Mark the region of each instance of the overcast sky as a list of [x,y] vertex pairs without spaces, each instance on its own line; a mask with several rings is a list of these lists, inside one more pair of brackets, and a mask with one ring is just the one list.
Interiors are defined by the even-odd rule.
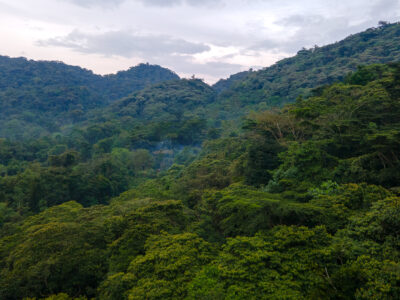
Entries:
[[147,62],[168,67],[185,78],[194,74],[210,83],[251,67],[256,68],[265,67],[285,57],[291,56],[303,47],[320,46],[340,40],[349,35],[377,25],[380,20],[393,22],[400,21],[400,0],[199,0],[0,0],[0,55],[15,57],[22,56],[38,60],[59,60],[69,64],[81,66],[100,74],[114,73],[119,70],[123,70],[142,62]]

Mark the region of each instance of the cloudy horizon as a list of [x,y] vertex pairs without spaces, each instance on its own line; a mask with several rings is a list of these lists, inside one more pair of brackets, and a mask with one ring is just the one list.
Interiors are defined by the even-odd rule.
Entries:
[[396,0],[372,0],[367,4],[360,0],[350,0],[345,2],[334,0],[321,1],[313,0],[294,1],[290,0],[136,0],[51,0],[21,1],[0,0],[0,37],[4,42],[0,44],[0,55],[15,57],[23,56],[34,60],[57,60],[89,69],[98,74],[109,74],[146,62],[169,68],[183,77],[194,75],[211,83],[235,73],[253,68],[267,67],[279,60],[293,55],[303,47],[321,46],[341,40],[347,36],[377,25],[379,21],[398,22],[400,17],[400,2]]

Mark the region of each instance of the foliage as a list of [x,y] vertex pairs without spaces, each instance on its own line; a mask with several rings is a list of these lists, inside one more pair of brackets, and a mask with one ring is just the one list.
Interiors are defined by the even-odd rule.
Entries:
[[[150,82],[176,77],[162,68],[145,65],[114,75],[102,77],[58,63],[36,62],[0,57],[0,63],[5,66],[0,72],[0,110],[1,136],[12,135],[14,139],[0,138],[0,299],[290,299],[400,299],[400,143],[400,63],[361,66],[354,72],[343,74],[360,63],[398,59],[398,24],[381,23],[380,28],[367,30],[334,45],[302,51],[294,58],[285,60],[268,69],[239,74],[211,88],[200,80],[174,80],[147,86]],[[65,116],[69,111],[62,99],[67,96],[73,109],[81,105],[85,115],[72,120]],[[261,111],[270,105],[292,100],[304,92],[295,102],[280,109]],[[249,107],[256,109],[239,123],[237,117],[243,115]],[[2,98],[4,90],[10,95],[9,101]],[[32,124],[47,126],[46,132]],[[37,107],[29,108],[28,97]],[[325,85],[341,77],[344,81]],[[21,102],[15,103],[15,96],[21,96]],[[316,83],[324,84],[311,92]],[[66,86],[59,87],[64,77]],[[24,109],[17,113],[18,104]]]
[[[368,83],[363,79],[362,85],[337,83],[322,90],[319,96],[309,98],[305,101],[300,101],[286,108],[279,116],[290,116],[294,119],[293,123],[303,132],[303,138],[299,139],[292,135],[286,135],[281,138],[288,148],[281,154],[282,164],[274,173],[274,181],[279,183],[282,188],[286,187],[293,188],[299,184],[299,180],[314,183],[331,180],[343,183],[360,181],[392,187],[399,182],[398,171],[399,165],[398,154],[400,150],[398,142],[400,125],[398,119],[400,108],[397,95],[394,87],[398,85],[397,75],[399,71],[399,64],[393,64],[389,66],[380,66],[362,67],[360,71],[349,77],[348,82],[353,82],[363,74],[372,74]],[[271,131],[271,126],[267,124],[264,130]]]
[[134,91],[140,90],[151,84],[180,78],[174,73],[162,67],[142,64],[125,71],[118,72],[117,74],[104,76],[96,75],[85,69],[69,66],[59,62],[34,61],[23,58],[11,58],[0,55],[0,136],[18,139],[23,138],[39,137],[46,133],[59,131],[62,126],[84,120],[86,113],[90,110],[100,108],[115,100],[128,95]]
[[321,47],[316,46],[310,49],[301,49],[296,56],[282,60],[271,66],[258,71],[248,73],[244,78],[232,83],[230,88],[223,91],[218,100],[219,105],[225,108],[224,118],[242,115],[243,111],[258,110],[268,107],[275,107],[287,103],[294,102],[299,95],[307,96],[311,94],[313,90],[321,86],[333,83],[344,79],[349,72],[356,70],[358,66],[380,63],[396,62],[400,59],[399,36],[400,28],[398,23],[394,23],[369,29],[363,32],[352,35],[341,41],[333,44]]

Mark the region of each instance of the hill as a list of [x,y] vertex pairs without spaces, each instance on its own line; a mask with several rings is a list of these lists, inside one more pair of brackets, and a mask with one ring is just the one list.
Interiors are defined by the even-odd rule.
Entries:
[[204,108],[207,104],[213,103],[214,93],[212,88],[199,79],[193,79],[191,80],[183,79],[163,83],[151,86],[141,91],[137,92],[114,103],[110,106],[110,110],[120,116],[127,115],[142,120],[179,120],[183,118],[189,118],[199,110]]
[[[33,61],[22,58],[12,58],[0,56],[0,136],[16,139],[37,137],[67,130],[73,124],[79,124],[87,121],[88,115],[92,116],[99,113],[99,108],[103,108],[115,101],[150,85],[165,81],[180,79],[175,73],[162,67],[143,64],[112,75],[100,76],[82,68],[69,66],[59,62]],[[308,97],[314,88],[342,80],[348,72],[355,71],[359,65],[393,62],[400,60],[400,24],[385,24],[375,28],[371,28],[363,32],[350,36],[342,41],[326,46],[300,50],[296,56],[278,62],[272,66],[259,71],[242,72],[220,81],[212,87],[218,97],[209,92],[210,99],[202,107],[211,123],[218,128],[223,120],[236,120],[253,110],[258,111],[292,102],[299,96]],[[150,107],[157,107],[154,112],[166,104],[161,100],[162,95],[147,105],[145,113],[150,112],[148,118],[157,118],[156,113],[152,113]],[[240,123],[235,122],[224,127],[231,127]],[[159,87],[156,94],[161,95],[162,91]],[[175,103],[168,103],[169,107]]]
[[179,78],[175,73],[163,68],[146,64],[141,64],[126,71],[122,71],[112,75],[102,76],[94,74],[90,71],[77,67],[70,66],[60,62],[34,61],[23,58],[12,58],[0,56],[0,136],[17,138],[26,137],[36,137],[51,132],[59,131],[62,126],[84,120],[86,114],[89,110],[105,106],[115,100],[155,83]]
[[[88,142],[78,140],[78,135],[71,135],[69,140],[62,136],[44,139],[28,144],[0,140],[0,220],[0,299],[40,298],[54,299],[191,299],[398,299],[400,295],[399,198],[400,142],[400,64],[362,66],[342,81],[316,89],[312,97],[301,99],[279,110],[261,112],[249,115],[243,125],[245,130],[241,135],[207,140],[199,156],[160,172],[152,170],[158,163],[145,149],[131,149],[120,140],[111,142],[107,151],[107,139],[97,142],[90,157],[86,155]],[[178,104],[194,112],[193,102],[206,103],[212,91],[200,81],[183,80],[165,83],[138,92],[112,105],[111,111],[122,118],[132,115],[149,124],[141,109],[151,102]],[[178,116],[164,107],[155,110],[163,113],[166,121]],[[108,133],[113,140],[112,127],[99,127],[87,131]],[[169,98],[156,94],[157,89],[168,91]],[[140,178],[133,186],[131,180]]]
[[248,71],[244,71],[244,72],[237,73],[232,75],[228,78],[226,79],[222,79],[217,82],[212,86],[215,91],[217,91],[217,93],[220,93],[230,88],[238,81],[246,77],[249,73]]
[[98,76],[89,71],[56,62],[38,62],[0,57],[0,135],[14,138],[0,138],[0,299],[42,299],[46,300],[101,299],[400,299],[400,61],[400,24],[383,24],[332,45],[305,50],[266,69],[239,73],[210,87],[199,79],[180,79],[172,72],[157,66],[141,65],[114,75]]
[[100,110],[94,110],[89,113],[86,121],[72,128],[67,136],[73,134],[76,140],[77,134],[89,144],[96,148],[103,144],[109,145],[104,151],[108,152],[115,145],[132,149],[142,148],[153,151],[171,151],[175,149],[180,149],[185,146],[200,146],[202,142],[209,134],[207,122],[208,118],[206,108],[215,98],[215,93],[212,88],[200,80],[196,79],[189,80],[183,79],[179,80],[173,80],[149,86],[126,97],[116,101],[107,107]]
[[271,66],[256,72],[250,72],[243,78],[232,83],[230,87],[222,92],[218,100],[220,107],[229,112],[225,114],[225,118],[238,117],[252,110],[261,110],[269,107],[280,106],[286,103],[294,102],[298,96],[309,96],[314,88],[342,80],[350,72],[356,70],[358,66],[379,63],[395,62],[400,61],[400,23],[389,24],[385,23],[377,28],[371,28],[363,32],[352,35],[341,41],[330,45],[300,50],[296,56],[282,60]]

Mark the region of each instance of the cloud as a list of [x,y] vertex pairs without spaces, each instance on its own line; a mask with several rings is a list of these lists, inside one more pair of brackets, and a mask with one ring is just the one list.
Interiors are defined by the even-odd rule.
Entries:
[[163,57],[175,54],[179,55],[186,54],[195,54],[209,51],[210,47],[201,43],[194,43],[164,35],[141,35],[133,33],[129,31],[111,31],[99,34],[91,34],[82,32],[78,30],[75,30],[66,36],[53,38],[45,40],[38,41],[37,45],[46,47],[51,46],[69,48],[78,52],[92,54],[100,54],[108,56],[112,56],[116,55],[128,58],[136,56],[147,57]]
[[[38,1],[24,0],[0,0],[0,37],[8,42],[0,45],[0,52],[10,55],[19,55],[22,48],[30,58],[64,60],[72,64],[80,64],[91,68],[96,72],[102,73],[115,71],[112,66],[124,68],[141,61],[161,64],[189,76],[194,73],[206,77],[226,76],[254,65],[267,66],[281,58],[291,56],[303,47],[322,46],[342,39],[349,35],[377,25],[379,20],[393,22],[400,19],[400,0],[352,0],[348,1],[326,0],[304,0],[300,1],[286,0],[55,0],[42,0]],[[141,29],[137,33],[132,28]],[[43,31],[32,29],[40,27]],[[80,29],[71,32],[74,27]]]
[[213,61],[215,62],[199,63],[188,62],[180,67],[175,64],[175,66],[178,66],[177,72],[183,72],[187,74],[194,74],[198,77],[205,79],[210,84],[217,82],[221,78],[229,77],[229,75],[237,73],[243,71],[248,68],[238,64],[227,63],[225,62]]
[[69,2],[79,6],[86,7],[100,6],[107,7],[114,7],[118,6],[126,0],[62,0],[60,1]]
[[219,60],[215,60],[204,62],[196,60],[193,56],[189,55],[171,55],[167,57],[157,58],[149,61],[152,63],[161,65],[172,69],[177,72],[183,76],[190,76],[194,74],[198,77],[205,79],[208,83],[213,83],[223,77],[226,77],[232,74],[248,69],[241,64],[225,62]]
[[127,58],[136,58],[144,62],[148,62],[158,64],[172,69],[177,72],[189,75],[194,74],[203,77],[210,82],[216,82],[219,78],[242,71],[245,68],[239,64],[220,61],[214,61],[202,62],[195,59],[194,55],[212,50],[208,45],[200,43],[195,43],[184,40],[163,35],[142,35],[134,33],[130,31],[111,31],[98,34],[86,33],[79,30],[74,30],[70,34],[45,40],[40,40],[35,43],[43,47],[61,47],[70,49],[80,53],[105,55],[109,57],[116,56]]
[[140,2],[145,5],[150,6],[159,6],[168,7],[177,5],[182,4],[182,1],[180,0],[138,0],[136,1]]
[[[179,5],[200,6],[210,6],[221,3],[221,0],[132,0],[141,3],[147,6],[153,6],[170,7]],[[73,4],[84,7],[90,7],[97,6],[110,7],[117,6],[126,1],[127,0],[61,0],[61,1],[73,3]]]
[[400,2],[397,0],[378,0],[371,8],[370,13],[372,16],[382,18],[385,22],[387,17],[388,18],[398,17],[400,12]]
[[289,53],[294,53],[304,47],[308,48],[313,46],[317,43],[321,46],[337,41],[341,40],[348,36],[350,32],[358,32],[366,29],[370,24],[365,21],[354,24],[352,24],[350,19],[345,17],[327,17],[320,15],[304,15],[296,14],[281,19],[274,23],[279,26],[283,32],[282,37],[274,37],[276,38],[267,37],[255,43],[247,49],[259,51],[271,51]]
[[185,4],[188,5],[193,6],[197,6],[212,5],[221,3],[221,0],[137,0],[145,5],[152,6],[161,6],[168,7]]
[[215,77],[222,77],[227,75],[225,74],[231,74],[236,73],[242,71],[243,67],[242,65],[216,61],[209,62],[203,63],[199,63],[188,60],[184,60],[179,64],[175,64],[180,72],[188,73],[201,74],[209,74]]
[[325,17],[318,15],[299,15],[295,14],[297,15],[292,15],[288,17],[284,18],[277,22],[276,23],[276,24],[286,26],[307,26],[319,24],[325,21]]

